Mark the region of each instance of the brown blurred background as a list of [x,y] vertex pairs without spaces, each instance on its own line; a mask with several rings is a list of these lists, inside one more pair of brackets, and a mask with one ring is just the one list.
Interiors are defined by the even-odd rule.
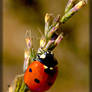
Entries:
[[[60,14],[62,17],[64,13],[64,9],[68,1],[69,0],[3,0],[3,92],[5,92],[8,90],[8,86],[13,80],[17,74],[21,74],[22,72],[24,58],[25,38],[25,34],[27,29],[30,30],[33,38],[34,43],[33,44],[35,49],[37,50],[38,47],[36,46],[39,46],[39,38],[40,38],[42,34],[39,32],[39,28],[42,32],[43,34],[44,30],[44,19],[45,13],[49,13]],[[59,67],[59,72],[58,77],[55,83],[52,87],[48,92],[89,92],[89,5],[85,6],[87,7],[84,7],[76,14],[63,26],[62,31],[63,29],[66,33],[66,34],[63,41],[55,48],[54,52],[57,59],[59,63],[58,65]]]

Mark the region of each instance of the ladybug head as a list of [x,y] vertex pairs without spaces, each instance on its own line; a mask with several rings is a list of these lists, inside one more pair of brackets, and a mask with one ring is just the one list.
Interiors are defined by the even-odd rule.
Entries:
[[53,67],[57,65],[58,64],[56,59],[54,58],[54,54],[53,54],[50,52],[46,52],[40,55],[38,53],[37,58],[37,60],[45,65],[49,67]]

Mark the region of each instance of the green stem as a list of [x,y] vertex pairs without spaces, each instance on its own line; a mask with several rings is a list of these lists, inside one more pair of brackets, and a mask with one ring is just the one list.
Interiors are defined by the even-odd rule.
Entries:
[[60,22],[63,23],[64,23],[72,17],[78,10],[86,4],[86,1],[84,0],[82,0],[76,4],[73,8],[66,13],[65,14],[61,19]]
[[[20,92],[28,92],[29,90],[23,80],[21,86],[21,87],[19,91]],[[30,92],[31,92],[31,91],[30,90]]]

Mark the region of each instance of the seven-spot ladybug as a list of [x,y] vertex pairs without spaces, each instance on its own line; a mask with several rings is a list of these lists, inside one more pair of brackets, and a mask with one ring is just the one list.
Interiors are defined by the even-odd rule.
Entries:
[[45,52],[44,54],[40,55],[38,55],[34,62],[31,63],[28,67],[24,75],[24,81],[25,83],[32,92],[44,92],[50,88],[52,86],[56,79],[58,71],[58,69],[56,65],[57,65],[57,61],[54,57],[54,55],[49,52],[50,53]]

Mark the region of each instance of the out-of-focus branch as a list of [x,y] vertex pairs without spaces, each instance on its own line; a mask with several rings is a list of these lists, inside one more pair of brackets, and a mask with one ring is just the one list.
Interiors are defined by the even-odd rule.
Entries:
[[27,30],[25,39],[26,43],[26,48],[24,52],[24,62],[23,71],[25,72],[27,68],[31,63],[35,57],[35,52],[33,47],[31,35],[30,31],[28,31]]

